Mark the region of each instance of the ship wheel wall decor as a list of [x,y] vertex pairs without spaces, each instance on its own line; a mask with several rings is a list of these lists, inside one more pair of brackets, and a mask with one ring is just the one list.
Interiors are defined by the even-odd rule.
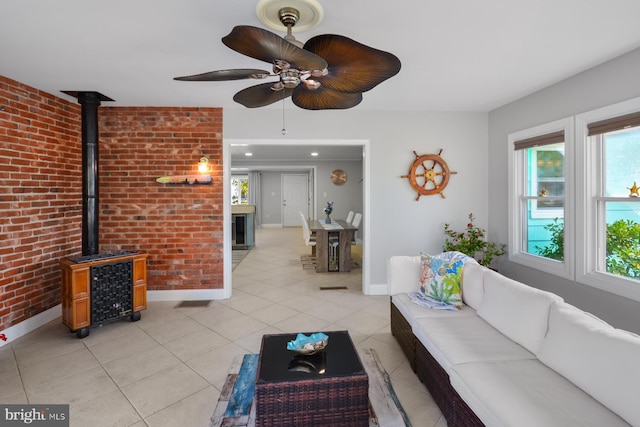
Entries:
[[403,175],[402,178],[408,178],[412,187],[418,194],[416,201],[423,195],[431,195],[440,194],[442,198],[445,198],[443,191],[446,187],[452,174],[458,174],[454,171],[450,171],[448,165],[440,155],[443,151],[442,149],[436,154],[430,154],[418,155],[414,150],[413,152],[416,158],[410,168],[408,175]]

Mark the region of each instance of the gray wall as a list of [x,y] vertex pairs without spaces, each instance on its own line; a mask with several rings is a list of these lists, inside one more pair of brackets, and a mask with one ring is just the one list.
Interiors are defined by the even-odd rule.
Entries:
[[[310,218],[324,218],[323,210],[329,200],[334,202],[334,210],[331,218],[338,219],[344,219],[350,210],[357,212],[363,212],[363,168],[362,161],[305,161],[298,164],[316,167],[317,195],[317,207],[310,214]],[[273,162],[259,162],[259,166],[250,161],[233,161],[233,167],[247,167],[254,171],[261,171],[262,211],[262,225],[282,225],[282,174],[309,174],[308,170],[295,170],[296,162],[287,161]],[[333,184],[330,180],[330,173],[336,169],[343,169],[347,174],[347,182],[339,186]],[[278,170],[277,167],[287,166],[287,170]],[[310,191],[310,196],[313,201],[313,193]]]
[[[421,251],[432,253],[441,251],[444,238],[443,227],[447,221],[457,228],[465,227],[468,213],[473,212],[479,225],[486,227],[488,219],[488,170],[488,115],[484,113],[452,112],[364,111],[368,97],[377,95],[372,91],[361,105],[353,109],[337,111],[309,111],[298,109],[287,110],[287,136],[281,136],[282,110],[277,108],[249,109],[224,109],[224,139],[267,139],[292,141],[309,139],[336,140],[354,139],[370,141],[370,218],[363,218],[370,226],[370,285],[386,285],[386,260],[393,255],[418,255]],[[407,180],[402,178],[415,158],[413,150],[420,154],[437,153],[440,149],[451,170],[456,171],[445,191],[446,199],[439,196],[424,196],[418,201]],[[327,173],[318,172],[320,178]]]
[[[490,237],[502,241],[507,241],[508,231],[507,180],[507,137],[509,133],[588,111],[640,96],[640,48],[608,62],[493,111],[489,115],[489,174],[488,181],[489,221]],[[615,326],[640,333],[640,303],[589,286],[566,280],[513,263],[503,258],[499,270],[511,277],[537,287],[557,293],[567,301],[602,318]]]
[[[317,175],[317,207],[314,214],[319,220],[325,217],[323,210],[329,200],[334,202],[334,209],[331,217],[337,219],[344,219],[350,210],[356,212],[362,213],[363,209],[363,170],[362,161],[358,162],[324,162],[318,164]],[[330,179],[330,173],[336,169],[343,169],[347,174],[347,182],[342,185],[338,186],[332,183]]]

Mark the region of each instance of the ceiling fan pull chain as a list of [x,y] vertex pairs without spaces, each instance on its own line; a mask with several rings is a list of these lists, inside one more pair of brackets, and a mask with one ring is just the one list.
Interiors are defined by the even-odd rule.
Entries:
[[281,131],[282,135],[286,135],[287,131],[285,125],[285,101],[284,92],[283,90],[282,103],[282,129]]

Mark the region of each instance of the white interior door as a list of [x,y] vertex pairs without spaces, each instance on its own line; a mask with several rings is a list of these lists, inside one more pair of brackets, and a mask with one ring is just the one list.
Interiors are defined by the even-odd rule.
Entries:
[[308,217],[308,174],[283,174],[282,184],[283,188],[282,192],[283,196],[283,226],[301,226],[299,214],[300,211]]

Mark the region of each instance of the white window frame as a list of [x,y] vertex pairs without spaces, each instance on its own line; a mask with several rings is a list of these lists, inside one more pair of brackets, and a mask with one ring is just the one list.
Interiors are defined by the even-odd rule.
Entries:
[[[572,280],[574,279],[575,240],[574,235],[575,200],[574,171],[573,117],[569,117],[514,133],[508,135],[508,190],[509,220],[509,260],[516,263]],[[523,231],[527,213],[522,201],[527,194],[527,167],[525,159],[525,150],[514,150],[514,142],[563,130],[564,134],[565,160],[564,229],[565,236],[564,261],[559,261],[528,253],[524,240]]]
[[600,236],[597,235],[598,225],[598,218],[603,214],[597,210],[604,200],[622,200],[630,202],[635,202],[631,198],[613,197],[604,197],[602,193],[603,184],[602,180],[600,144],[594,144],[589,142],[587,124],[640,111],[640,97],[624,102],[577,115],[575,120],[576,156],[577,164],[576,175],[578,184],[576,189],[577,193],[577,204],[580,208],[581,215],[576,218],[577,246],[586,249],[577,257],[576,272],[576,280],[587,285],[638,301],[640,301],[640,285],[637,280],[604,272],[597,271],[598,262],[605,250],[603,247],[598,248],[599,242],[604,242],[604,232],[600,229]]

